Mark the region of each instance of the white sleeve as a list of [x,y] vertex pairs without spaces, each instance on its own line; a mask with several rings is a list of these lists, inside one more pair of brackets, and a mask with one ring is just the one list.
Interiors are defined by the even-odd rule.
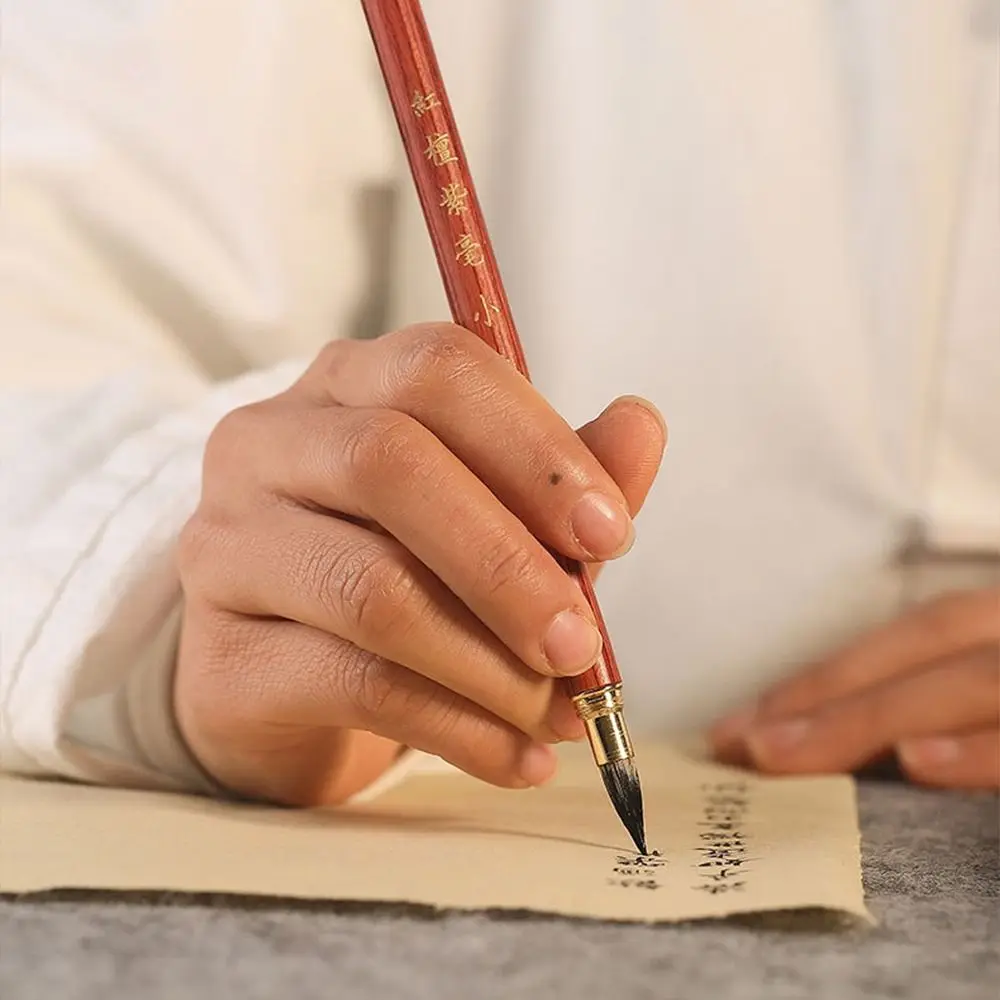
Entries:
[[[177,535],[199,499],[203,450],[213,426],[232,408],[281,392],[301,374],[305,362],[288,362],[217,387],[192,404],[180,405],[139,371],[75,393],[24,395],[0,391],[0,421],[13,445],[0,454],[0,608],[0,771],[118,785],[216,794],[221,790],[205,775],[184,744],[173,718],[172,686],[181,616],[181,592],[173,557]],[[369,801],[414,772],[452,771],[439,759],[410,750],[355,800]]]
[[360,189],[383,183],[391,171],[386,123],[378,119],[360,4],[273,4],[266,16],[243,0],[193,4],[175,0],[110,5],[98,0],[4,0],[0,173],[0,767],[12,771],[149,787],[208,789],[172,721],[170,689],[179,619],[179,585],[171,560],[178,532],[198,501],[203,444],[217,420],[232,407],[276,393],[294,380],[305,362],[281,362],[289,356],[309,357],[324,339],[349,327],[366,265],[356,203]]
[[5,770],[119,784],[198,789],[208,787],[177,734],[172,719],[170,689],[179,621],[180,593],[172,556],[176,537],[199,499],[202,450],[213,425],[232,407],[281,391],[299,374],[302,364],[288,364],[217,387],[193,404],[179,406],[137,373],[75,393],[61,392],[43,404],[36,393],[30,407],[21,407],[13,394],[0,395],[0,413],[14,445],[7,448],[0,465],[0,538],[4,583],[0,685],[0,761]]

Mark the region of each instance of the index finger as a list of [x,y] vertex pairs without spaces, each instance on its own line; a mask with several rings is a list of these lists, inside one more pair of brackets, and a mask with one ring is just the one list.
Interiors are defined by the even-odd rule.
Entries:
[[917,607],[901,617],[867,634],[811,669],[778,685],[762,697],[758,706],[757,717],[766,718],[795,714],[874,686],[899,674],[983,645],[1000,640],[1000,587],[983,590],[952,593]]
[[330,346],[304,381],[316,390],[349,407],[382,407],[405,413],[426,427],[516,515],[535,537],[573,559],[593,561],[618,557],[630,548],[634,535],[627,502],[617,484],[573,430],[521,374],[472,333],[450,324],[413,326],[370,342],[341,342]]

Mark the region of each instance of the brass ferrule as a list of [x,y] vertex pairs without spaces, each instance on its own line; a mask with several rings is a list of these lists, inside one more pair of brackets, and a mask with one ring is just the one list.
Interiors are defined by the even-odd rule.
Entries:
[[621,684],[608,686],[576,696],[573,701],[578,714],[585,725],[587,735],[596,764],[603,765],[611,762],[633,759],[634,752],[624,716]]

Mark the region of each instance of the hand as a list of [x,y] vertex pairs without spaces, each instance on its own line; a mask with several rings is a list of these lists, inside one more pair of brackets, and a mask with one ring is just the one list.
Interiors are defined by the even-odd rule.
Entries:
[[601,642],[582,594],[541,543],[580,560],[597,561],[623,555],[633,540],[632,520],[655,477],[666,438],[662,420],[650,405],[632,398],[621,399],[576,434],[515,370],[469,332],[449,325],[412,327],[372,341],[330,343],[295,387],[272,399],[234,411],[219,424],[206,449],[202,502],[183,533],[179,554],[186,609],[175,684],[175,709],[181,732],[200,763],[220,784],[237,793],[295,805],[335,804],[364,787],[391,763],[402,745],[426,750],[489,782],[516,788],[541,783],[555,770],[550,743],[583,733],[559,677],[580,673],[594,662]]
[[1000,785],[1000,587],[949,595],[919,607],[898,620],[868,634],[815,667],[774,687],[750,710],[734,714],[716,725],[710,735],[720,757],[749,763],[766,772],[789,774],[854,770],[887,751],[896,750],[901,766],[912,780],[929,785],[966,788],[994,788]]

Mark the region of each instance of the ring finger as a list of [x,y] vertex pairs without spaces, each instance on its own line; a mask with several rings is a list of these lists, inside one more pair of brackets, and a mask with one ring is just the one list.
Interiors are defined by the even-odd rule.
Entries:
[[200,575],[205,597],[214,604],[245,615],[276,617],[299,622],[339,637],[378,656],[400,664],[453,691],[536,738],[549,741],[580,736],[580,724],[563,689],[520,662],[436,577],[396,540],[346,521],[293,506],[259,511],[217,541],[218,547]]
[[[214,778],[236,792],[291,803],[337,798],[319,790],[336,785],[339,757],[338,733],[363,729],[399,744],[439,756],[475,777],[503,787],[521,788],[543,783],[555,770],[554,752],[452,690],[392,662],[361,649],[340,638],[291,621],[249,620],[224,612],[213,612],[218,621],[209,633],[228,648],[240,648],[239,669],[217,674],[219,690],[212,695],[214,727],[223,737],[200,733],[202,754],[207,740]],[[199,655],[208,661],[219,661],[218,651],[202,650]],[[324,762],[324,747],[332,748],[332,757]]]

